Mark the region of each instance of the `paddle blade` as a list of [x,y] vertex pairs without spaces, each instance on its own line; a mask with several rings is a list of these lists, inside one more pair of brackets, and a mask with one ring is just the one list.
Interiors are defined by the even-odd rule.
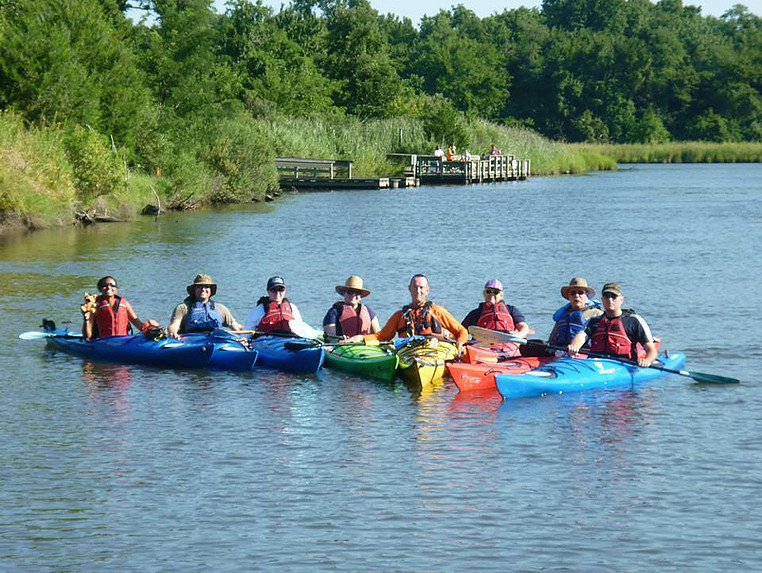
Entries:
[[700,383],[721,384],[739,384],[741,380],[734,378],[726,377],[712,374],[690,371],[680,371]]
[[528,341],[523,338],[515,336],[505,332],[496,331],[475,326],[470,326],[468,329],[469,333],[479,342],[494,343],[515,342],[514,343],[524,344]]
[[284,347],[285,349],[294,351],[298,351],[306,349],[315,348],[321,346],[321,344],[316,342],[303,341],[295,341],[291,342],[285,342]]
[[17,337],[24,340],[35,340],[47,338],[51,336],[51,333],[36,331],[30,331],[28,332],[24,332]]

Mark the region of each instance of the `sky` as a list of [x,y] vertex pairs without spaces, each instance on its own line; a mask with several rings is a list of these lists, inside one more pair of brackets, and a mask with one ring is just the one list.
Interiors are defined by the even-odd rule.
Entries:
[[[382,14],[393,13],[399,16],[409,17],[416,26],[423,15],[433,16],[443,9],[448,10],[455,5],[462,4],[473,11],[481,18],[508,9],[514,9],[521,6],[532,7],[539,7],[543,0],[465,0],[461,1],[453,0],[370,0],[372,6]],[[762,0],[683,0],[684,5],[696,5],[701,7],[703,15],[720,16],[734,5],[740,3],[748,7],[753,14],[762,15]],[[289,0],[263,0],[264,4],[273,7],[277,12],[281,6],[290,4]],[[217,12],[224,12],[225,0],[214,0]]]

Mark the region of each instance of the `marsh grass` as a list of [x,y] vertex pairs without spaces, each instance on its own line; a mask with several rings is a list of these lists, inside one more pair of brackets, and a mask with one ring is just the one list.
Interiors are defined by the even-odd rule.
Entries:
[[762,142],[715,143],[711,142],[672,142],[657,144],[568,144],[569,148],[582,153],[595,153],[612,158],[619,163],[711,163],[762,162]]

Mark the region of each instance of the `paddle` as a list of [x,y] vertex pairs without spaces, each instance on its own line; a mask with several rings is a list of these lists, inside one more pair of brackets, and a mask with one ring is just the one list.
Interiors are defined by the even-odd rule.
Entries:
[[[651,368],[691,378],[699,382],[718,384],[735,384],[740,383],[739,379],[692,371],[671,369],[654,363],[648,367]],[[517,337],[507,333],[485,329],[475,326],[471,326],[468,331],[476,340],[487,342],[513,342],[521,344],[527,344],[531,342],[526,339]],[[610,359],[637,366],[637,363],[620,357],[597,353],[593,353],[586,350],[583,352],[589,357]],[[566,351],[566,347],[546,343],[541,343],[549,349]]]
[[54,337],[65,338],[82,338],[82,334],[77,334],[71,333],[63,334],[52,332],[30,331],[20,334],[18,337],[23,340],[36,340]]

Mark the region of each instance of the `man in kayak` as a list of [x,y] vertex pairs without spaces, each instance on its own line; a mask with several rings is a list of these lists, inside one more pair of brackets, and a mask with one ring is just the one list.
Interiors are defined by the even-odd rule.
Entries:
[[[518,337],[525,338],[530,329],[522,312],[516,306],[505,304],[504,299],[504,290],[502,282],[497,279],[491,279],[486,282],[483,291],[484,302],[480,303],[478,307],[469,312],[462,322],[464,327],[475,326],[497,331],[505,332]],[[505,357],[519,356],[519,348],[517,344],[511,343],[501,344],[500,352]]]
[[98,281],[97,288],[101,294],[95,297],[93,304],[83,309],[84,322],[83,327],[83,335],[87,339],[99,338],[109,336],[130,335],[131,331],[130,323],[145,334],[152,327],[158,327],[159,323],[154,320],[143,322],[139,319],[130,303],[118,294],[118,285],[116,279],[110,276],[105,276]]
[[584,329],[590,319],[596,317],[601,316],[603,312],[600,307],[600,301],[590,299],[596,293],[583,277],[573,277],[567,286],[561,287],[561,295],[570,302],[557,310],[552,317],[555,323],[548,340],[549,344],[567,346],[576,334]]
[[291,320],[301,323],[302,319],[298,308],[286,298],[286,284],[281,276],[272,276],[267,283],[267,295],[259,299],[256,306],[247,317],[244,324],[244,330],[265,333],[270,332],[291,333],[292,329],[290,325]]
[[395,312],[379,332],[351,337],[348,341],[369,341],[378,340],[385,341],[392,340],[396,333],[401,339],[415,335],[431,335],[441,339],[450,338],[450,334],[456,338],[458,350],[462,351],[463,345],[468,341],[468,332],[446,309],[426,300],[430,289],[427,277],[421,274],[415,274],[408,285],[412,303]]
[[375,333],[380,330],[379,321],[373,309],[361,303],[363,298],[368,296],[372,293],[363,287],[363,279],[358,276],[350,276],[343,285],[339,285],[335,287],[336,292],[343,296],[343,300],[333,304],[326,314],[323,320],[323,327],[326,335],[347,338],[353,336]]
[[[604,314],[598,317],[592,318],[584,329],[575,335],[569,344],[567,349],[570,355],[576,356],[586,341],[591,338],[591,352],[616,356],[630,360],[637,361],[638,365],[645,368],[651,365],[657,359],[658,351],[649,327],[644,319],[631,310],[622,308],[624,297],[620,283],[611,282],[604,284],[602,291],[602,302]],[[638,358],[638,343],[647,351],[644,357]]]
[[219,328],[226,327],[236,330],[242,330],[242,326],[236,321],[227,307],[210,299],[217,293],[217,285],[213,281],[211,276],[206,274],[198,274],[192,283],[185,288],[189,296],[174,308],[168,328],[168,335],[173,338],[179,338],[182,333],[203,332],[208,332]]

